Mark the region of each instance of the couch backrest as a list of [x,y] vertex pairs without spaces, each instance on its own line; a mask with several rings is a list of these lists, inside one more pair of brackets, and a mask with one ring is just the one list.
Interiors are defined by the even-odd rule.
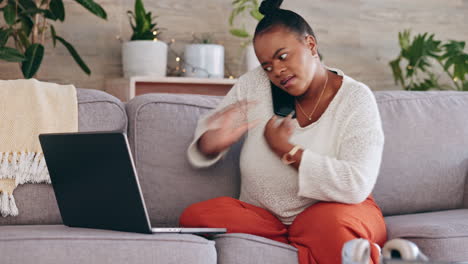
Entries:
[[427,211],[459,208],[467,205],[468,200],[466,182],[468,175],[468,92],[442,91],[420,92],[394,91],[375,92],[378,103],[383,125],[385,140],[382,163],[378,180],[374,190],[374,196],[386,215],[411,213]]
[[148,94],[136,97],[126,105],[129,122],[129,128],[128,135],[142,190],[151,222],[153,226],[174,226],[178,224],[178,219],[184,208],[193,203],[221,196],[238,197],[240,182],[238,161],[241,142],[234,146],[224,159],[211,168],[200,170],[193,169],[186,159],[186,152],[188,145],[192,141],[198,118],[212,109],[219,103],[221,97],[193,95],[159,94]]
[[[101,91],[89,89],[77,89],[78,105],[78,120],[79,131],[106,131],[110,130],[127,131],[127,118],[124,105],[116,98],[108,94]],[[58,208],[52,187],[48,184],[25,184],[18,186],[14,192],[15,200],[19,210],[19,215],[15,217],[0,217],[0,225],[6,225],[43,224],[60,224],[62,221]]]
[[[378,103],[386,139],[380,173],[374,192],[374,196],[386,215],[420,212],[425,211],[458,208],[468,201],[464,191],[468,170],[468,93],[456,92],[422,92],[387,91],[375,93]],[[150,94],[134,98],[126,107],[129,120],[129,137],[145,199],[153,225],[176,225],[180,214],[184,208],[193,203],[220,196],[239,197],[239,176],[238,159],[240,144],[235,147],[225,159],[212,168],[201,170],[192,169],[186,158],[186,149],[192,138],[199,117],[215,107],[220,101],[221,97],[190,95]]]

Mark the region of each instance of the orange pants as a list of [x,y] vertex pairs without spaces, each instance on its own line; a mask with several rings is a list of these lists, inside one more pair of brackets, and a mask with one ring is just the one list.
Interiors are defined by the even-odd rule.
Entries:
[[[229,233],[245,233],[255,235],[290,244],[298,249],[299,264],[310,264],[314,263],[327,264],[341,264],[341,250],[345,242],[357,238],[363,238],[383,246],[386,240],[386,226],[380,209],[370,195],[364,202],[354,205],[331,202],[320,202],[311,206],[298,215],[291,225],[286,225],[281,222],[270,212],[259,207],[228,197],[221,197],[194,204],[185,209],[180,218],[180,225],[186,227],[226,227]],[[371,263],[378,263],[378,248],[371,245]]]

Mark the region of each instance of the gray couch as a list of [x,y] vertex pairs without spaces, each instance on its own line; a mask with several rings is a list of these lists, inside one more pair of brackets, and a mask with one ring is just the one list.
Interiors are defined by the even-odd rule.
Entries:
[[[435,260],[468,260],[468,186],[466,182],[468,174],[468,93],[456,92],[420,92],[386,91],[375,93],[381,113],[386,139],[381,170],[374,194],[386,217],[389,238],[402,237],[416,242],[425,253]],[[159,226],[175,226],[178,222],[178,217],[185,207],[192,203],[220,196],[238,197],[240,181],[239,177],[238,158],[241,142],[237,144],[221,162],[206,170],[193,170],[186,160],[185,151],[192,138],[198,117],[219,104],[220,97],[188,95],[150,94],[136,97],[126,105],[104,92],[79,88],[79,131],[118,130],[127,132],[136,164],[143,193],[152,223]],[[0,263],[101,263],[146,263],[297,263],[297,250],[291,246],[256,236],[244,234],[224,234],[210,240],[194,235],[165,234],[149,235],[122,232],[64,227],[62,222],[51,186],[46,184],[27,184],[17,188],[15,195],[20,214],[16,217],[0,218]]]

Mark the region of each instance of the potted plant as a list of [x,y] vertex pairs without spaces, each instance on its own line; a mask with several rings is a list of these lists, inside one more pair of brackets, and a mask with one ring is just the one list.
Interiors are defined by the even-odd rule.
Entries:
[[184,57],[184,65],[185,69],[184,76],[189,77],[212,78],[224,78],[224,47],[221,45],[213,43],[212,38],[209,34],[204,34],[199,38],[193,34],[193,43],[185,46]]
[[258,21],[260,21],[264,16],[258,11],[259,5],[257,0],[233,0],[232,4],[234,8],[231,12],[229,19],[229,24],[231,28],[230,33],[235,36],[246,40],[242,43],[242,47],[245,48],[245,59],[246,67],[248,71],[260,65],[256,56],[254,50],[252,43],[252,35],[247,32],[243,24],[241,28],[239,27],[234,27],[234,22],[237,17],[242,14],[245,14],[247,11],[251,17]]
[[[429,35],[429,33],[419,34],[411,40],[409,29],[403,32],[399,32],[398,37],[401,50],[397,58],[393,60],[389,63],[393,73],[395,83],[400,85],[406,90],[426,91],[431,89],[446,90],[468,91],[468,54],[464,52],[465,42],[452,40],[444,42],[434,39],[434,34]],[[440,77],[437,73],[443,71],[450,80],[449,84],[440,82]]]
[[166,43],[158,39],[161,32],[156,23],[153,22],[154,18],[151,12],[146,13],[142,0],[135,0],[134,12],[128,10],[127,13],[133,32],[130,41],[126,42],[122,45],[122,61],[124,77],[139,76],[152,76],[161,77],[166,76],[167,58],[167,50],[168,48]]
[[[50,31],[54,48],[57,41],[65,47],[79,66],[88,76],[92,73],[89,68],[72,45],[56,33],[55,29],[51,22],[59,20],[64,23],[65,15],[63,0],[36,1],[32,0],[0,0],[0,12],[3,16],[7,26],[0,26],[0,60],[4,60],[10,62],[19,62],[22,73],[25,78],[31,78],[35,76],[41,65],[44,55],[44,47],[46,39],[46,34]],[[107,19],[107,14],[103,8],[92,0],[75,0],[75,2],[81,5],[95,15],[103,19]],[[12,39],[13,47],[6,46],[9,39]]]

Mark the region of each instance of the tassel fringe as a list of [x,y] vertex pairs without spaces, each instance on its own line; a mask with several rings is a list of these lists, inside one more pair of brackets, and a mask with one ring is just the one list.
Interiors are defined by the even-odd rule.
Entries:
[[[10,153],[6,152],[0,152],[0,179],[15,179],[15,187],[21,184],[30,183],[51,183],[50,177],[47,168],[44,157],[43,157],[42,153],[28,152],[14,152]],[[0,212],[3,217],[10,216],[17,216],[19,212],[13,194],[0,189],[1,194],[0,197]]]

